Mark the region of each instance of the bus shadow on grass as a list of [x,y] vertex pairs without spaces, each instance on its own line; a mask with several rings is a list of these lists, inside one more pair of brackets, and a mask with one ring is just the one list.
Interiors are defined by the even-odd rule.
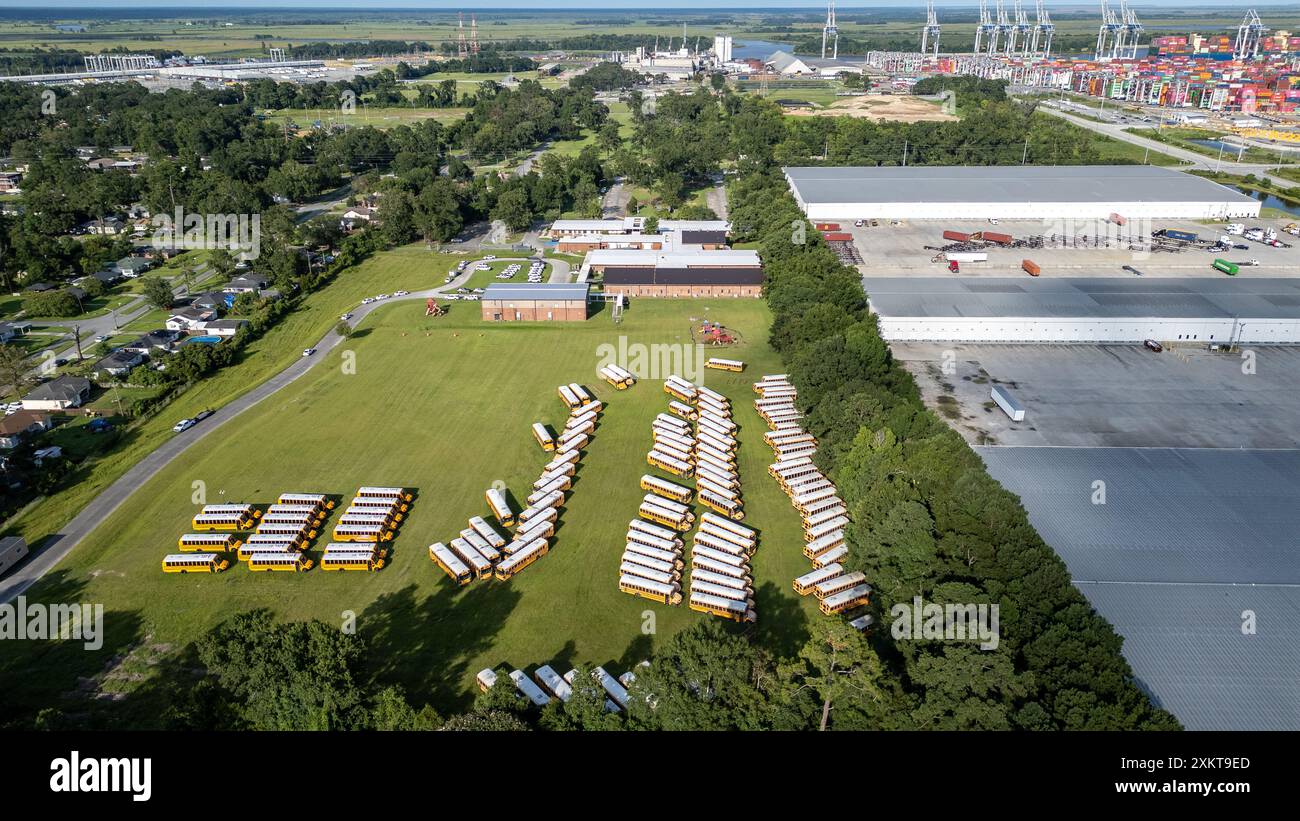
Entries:
[[468,682],[475,671],[468,670],[469,661],[490,649],[522,596],[512,586],[481,579],[461,588],[439,580],[435,593],[417,601],[417,588],[413,584],[380,597],[360,614],[357,622],[366,644],[373,675],[381,682],[401,682],[413,704],[427,701],[443,714],[466,710],[473,704]]

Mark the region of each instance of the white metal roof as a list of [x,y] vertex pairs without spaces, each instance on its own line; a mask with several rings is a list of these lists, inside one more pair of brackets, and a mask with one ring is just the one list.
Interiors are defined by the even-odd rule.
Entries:
[[806,204],[918,203],[1133,203],[1142,202],[1167,203],[1205,202],[1254,203],[1251,197],[1209,180],[1177,170],[1155,166],[1123,165],[1115,166],[865,166],[785,167],[783,171],[799,199]]
[[587,252],[586,265],[642,267],[681,268],[712,267],[761,267],[761,261],[756,251],[731,249],[719,250],[703,250],[692,252],[668,252],[652,250],[634,250],[603,249]]

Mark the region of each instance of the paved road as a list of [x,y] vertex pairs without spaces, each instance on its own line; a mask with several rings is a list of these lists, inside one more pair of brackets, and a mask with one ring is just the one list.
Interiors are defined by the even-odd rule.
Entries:
[[631,195],[631,191],[622,178],[617,178],[602,198],[602,216],[606,218],[620,217],[626,215],[626,209]]
[[1075,116],[1048,106],[1039,106],[1038,110],[1060,118],[1089,130],[1179,159],[1190,167],[1212,171],[1217,169],[1234,174],[1253,174],[1278,187],[1287,188],[1295,186],[1295,182],[1267,173],[1274,165],[1265,165],[1233,162],[1233,155],[1226,152],[1222,160],[1185,149],[1169,145],[1128,132],[1127,125],[1097,122],[1086,118]]
[[725,179],[718,177],[714,179],[714,185],[706,194],[706,202],[709,208],[716,214],[718,219],[723,220],[728,219],[728,203],[725,185]]
[[511,172],[514,177],[521,177],[527,175],[535,163],[543,154],[551,149],[552,141],[547,141],[533,151]]
[[305,222],[321,214],[326,213],[336,206],[345,203],[352,190],[350,181],[317,200],[297,206],[295,210],[297,215],[295,219],[298,223]]
[[[182,454],[228,422],[300,378],[323,360],[326,354],[345,340],[332,329],[314,346],[318,353],[295,361],[283,370],[247,393],[215,411],[213,415],[186,432],[175,434],[101,492],[58,533],[34,550],[22,565],[0,581],[0,603],[11,601],[64,559],[72,550],[146,482]],[[376,308],[398,301],[418,301],[453,290],[468,280],[471,271],[467,270],[460,278],[446,285],[354,308],[352,323],[354,327]]]

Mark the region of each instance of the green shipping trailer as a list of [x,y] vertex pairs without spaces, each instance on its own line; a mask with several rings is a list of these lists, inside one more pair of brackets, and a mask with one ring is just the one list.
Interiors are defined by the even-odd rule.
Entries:
[[1230,276],[1236,276],[1239,272],[1239,265],[1222,259],[1216,259],[1213,264],[1214,268]]

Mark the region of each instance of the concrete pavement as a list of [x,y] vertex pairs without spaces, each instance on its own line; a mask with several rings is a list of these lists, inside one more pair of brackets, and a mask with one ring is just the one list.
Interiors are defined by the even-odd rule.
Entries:
[[1218,170],[1239,175],[1252,174],[1280,188],[1296,187],[1296,182],[1267,173],[1274,166],[1231,162],[1232,155],[1226,153],[1222,160],[1185,149],[1163,143],[1128,132],[1125,125],[1103,123],[1073,115],[1049,106],[1039,106],[1038,110],[1100,134],[1179,159],[1186,167],[1213,171]]

